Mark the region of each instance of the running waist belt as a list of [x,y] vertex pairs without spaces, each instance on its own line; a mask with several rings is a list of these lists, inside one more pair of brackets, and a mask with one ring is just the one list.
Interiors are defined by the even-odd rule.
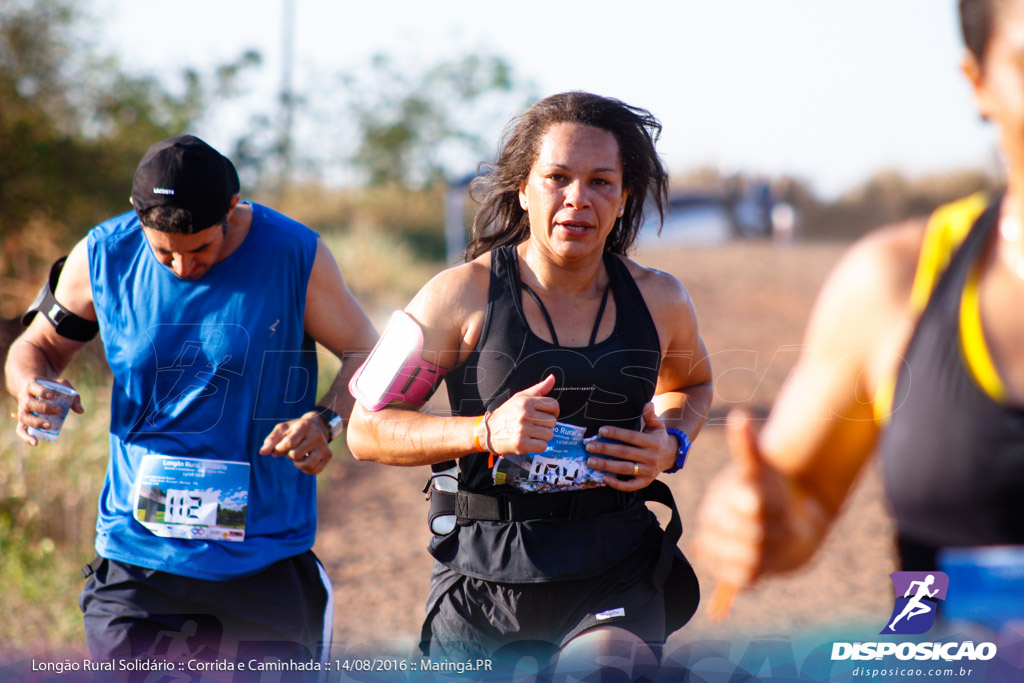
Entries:
[[506,522],[542,519],[580,519],[625,508],[638,501],[657,502],[669,508],[672,516],[664,531],[661,553],[653,576],[659,585],[663,585],[672,567],[674,553],[683,530],[680,516],[670,489],[661,480],[654,480],[645,488],[635,492],[624,492],[609,487],[542,494],[507,494],[493,495],[473,493],[465,491],[446,492],[431,487],[429,516],[431,520],[440,515],[455,515],[460,526],[476,521],[497,521]]
[[456,516],[458,523],[464,525],[472,521],[485,521],[518,522],[542,519],[564,519],[579,520],[599,514],[624,509],[641,498],[634,492],[625,492],[605,487],[580,491],[568,491],[543,494],[504,494],[494,495],[474,493],[465,491],[447,492],[435,489],[431,491],[430,517],[447,514]]

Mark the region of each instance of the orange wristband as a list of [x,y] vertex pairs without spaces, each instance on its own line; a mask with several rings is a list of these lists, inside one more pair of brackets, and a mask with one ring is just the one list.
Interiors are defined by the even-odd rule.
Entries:
[[479,438],[479,432],[478,430],[481,422],[486,415],[486,413],[478,417],[475,423],[474,428],[474,434],[473,445],[477,453],[478,452],[482,452],[486,450],[485,446],[481,445]]

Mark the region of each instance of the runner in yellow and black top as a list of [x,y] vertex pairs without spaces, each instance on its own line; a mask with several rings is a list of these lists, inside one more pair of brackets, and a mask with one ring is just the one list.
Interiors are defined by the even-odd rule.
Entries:
[[1018,507],[1024,488],[1024,310],[1024,100],[1024,0],[960,0],[961,20],[968,51],[963,63],[981,115],[998,126],[1008,182],[1005,195],[989,200],[979,194],[938,210],[928,222],[917,221],[876,231],[854,246],[831,275],[819,297],[807,332],[806,347],[760,434],[742,413],[730,422],[729,437],[735,460],[713,480],[700,509],[697,549],[723,585],[746,587],[767,573],[789,570],[806,562],[820,544],[860,470],[877,445],[883,457],[886,484],[896,523],[901,563],[905,569],[935,569],[939,549],[1024,543],[1024,520]]
[[[928,570],[941,568],[936,555],[942,548],[1024,544],[1024,515],[1020,515],[1020,502],[1024,487],[1024,410],[1008,402],[1008,390],[987,343],[980,290],[986,250],[990,248],[999,228],[999,202],[986,207],[984,198],[976,196],[939,210],[928,225],[910,304],[921,316],[893,383],[893,393],[879,396],[875,403],[885,428],[879,444],[887,493],[897,523],[899,558],[903,570]],[[1004,218],[1004,232],[1011,222]]]

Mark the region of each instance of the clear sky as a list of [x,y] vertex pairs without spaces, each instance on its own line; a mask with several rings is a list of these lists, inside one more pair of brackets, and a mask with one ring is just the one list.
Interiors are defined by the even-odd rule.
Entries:
[[[979,121],[958,64],[962,53],[954,0],[677,0],[673,2],[558,2],[527,0],[508,4],[483,0],[373,1],[296,0],[294,85],[297,92],[333,86],[335,72],[365,64],[372,54],[384,52],[411,63],[430,63],[476,51],[501,55],[543,95],[579,88],[613,96],[652,111],[665,125],[659,149],[671,172],[709,165],[728,170],[793,174],[807,179],[821,193],[833,196],[881,168],[896,168],[916,175],[967,166],[995,169],[994,134]],[[185,66],[205,67],[233,59],[252,47],[264,54],[253,96],[268,102],[281,83],[282,0],[176,0],[172,2],[93,0],[100,49],[114,51],[131,70],[172,76]],[[238,111],[224,110],[197,130],[216,146],[227,147],[246,122]],[[494,121],[495,141],[506,120]]]

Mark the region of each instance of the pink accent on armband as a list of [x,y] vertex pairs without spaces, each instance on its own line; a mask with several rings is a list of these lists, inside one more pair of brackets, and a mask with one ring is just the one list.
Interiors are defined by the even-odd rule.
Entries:
[[398,400],[416,407],[421,407],[432,394],[447,370],[422,359],[423,335],[419,324],[403,311],[394,311],[384,332],[367,359],[355,373],[349,383],[349,391],[365,409],[372,412],[380,410],[393,401]]

